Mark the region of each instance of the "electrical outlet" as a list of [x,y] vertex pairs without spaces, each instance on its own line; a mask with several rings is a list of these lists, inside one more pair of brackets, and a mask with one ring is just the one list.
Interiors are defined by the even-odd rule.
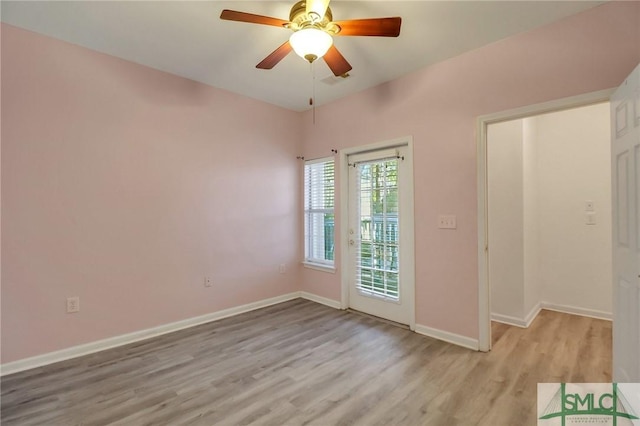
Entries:
[[78,296],[74,296],[76,297],[68,297],[66,300],[66,312],[69,313],[75,313],[79,312],[80,308],[80,301]]
[[456,216],[454,215],[440,215],[438,218],[438,228],[443,229],[456,229],[457,227]]
[[212,278],[210,277],[205,277],[204,280],[204,286],[207,287],[212,287],[213,283]]
[[279,273],[281,274],[285,274],[286,272],[286,264],[280,264],[279,269]]

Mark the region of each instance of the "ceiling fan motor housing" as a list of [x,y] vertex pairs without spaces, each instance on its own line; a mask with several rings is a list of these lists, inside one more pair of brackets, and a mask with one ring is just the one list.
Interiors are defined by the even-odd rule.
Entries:
[[331,22],[333,18],[331,10],[328,6],[323,17],[320,17],[313,13],[307,15],[306,8],[306,0],[300,0],[291,9],[289,17],[290,24],[289,27],[291,30],[296,31],[310,27],[314,27],[325,31],[335,35],[339,32],[339,27]]

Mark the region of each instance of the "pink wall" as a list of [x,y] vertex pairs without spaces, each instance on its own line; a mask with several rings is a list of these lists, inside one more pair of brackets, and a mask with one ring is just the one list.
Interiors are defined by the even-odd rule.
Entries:
[[[308,112],[304,119],[306,128],[303,154],[310,158],[327,155],[330,150],[363,145],[410,135],[414,138],[415,219],[416,241],[416,323],[473,338],[478,338],[478,298],[476,138],[475,129],[477,116],[618,86],[640,60],[640,2],[622,2],[607,4],[539,29],[500,41],[317,109],[315,126],[324,130],[316,133]],[[340,299],[340,275],[307,270],[303,274],[303,289],[334,299]],[[443,213],[457,214],[458,229],[454,232],[437,230],[436,217]],[[336,223],[336,236],[341,231]]]
[[[300,177],[299,148],[301,129],[299,114],[6,25],[2,27],[2,363],[164,324],[299,290]],[[81,313],[65,314],[67,296],[81,296]],[[213,276],[214,288],[203,287],[204,275]],[[282,263],[288,264],[288,274],[280,275],[277,267]]]

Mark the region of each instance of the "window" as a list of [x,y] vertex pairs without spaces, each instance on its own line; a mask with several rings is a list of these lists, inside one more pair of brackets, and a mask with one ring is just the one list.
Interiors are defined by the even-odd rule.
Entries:
[[332,158],[315,160],[305,162],[304,188],[305,255],[305,263],[319,266],[334,267],[334,189],[335,185],[334,176],[334,161]]

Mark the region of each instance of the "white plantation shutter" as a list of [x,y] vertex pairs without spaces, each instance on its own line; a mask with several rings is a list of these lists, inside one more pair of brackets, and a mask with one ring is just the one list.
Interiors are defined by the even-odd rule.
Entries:
[[325,159],[305,161],[304,194],[305,238],[305,262],[326,265],[334,265],[334,190],[335,186],[334,173],[334,159]]

